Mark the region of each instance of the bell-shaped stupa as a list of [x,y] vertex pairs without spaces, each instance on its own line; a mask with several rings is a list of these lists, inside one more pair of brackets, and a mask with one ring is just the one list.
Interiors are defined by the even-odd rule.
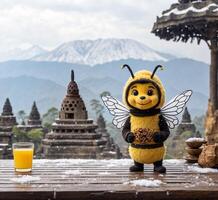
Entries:
[[52,125],[52,131],[46,135],[46,137],[43,141],[43,157],[48,158],[90,158],[97,159],[103,157],[103,151],[107,142],[103,137],[101,133],[96,133],[97,126],[92,120],[88,119],[87,112],[84,102],[79,93],[79,89],[77,84],[74,79],[74,73],[72,70],[71,75],[71,80],[68,86],[67,91],[67,95],[65,96],[61,105],[61,109],[59,113],[59,117]]

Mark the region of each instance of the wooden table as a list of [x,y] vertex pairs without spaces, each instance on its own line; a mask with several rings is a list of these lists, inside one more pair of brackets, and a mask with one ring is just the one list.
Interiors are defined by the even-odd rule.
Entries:
[[[159,199],[163,200],[168,199],[175,199],[186,200],[193,199],[197,200],[204,199],[218,199],[218,171],[214,170],[209,173],[199,173],[195,171],[201,168],[185,164],[183,160],[169,160],[164,162],[167,169],[167,175],[160,175],[153,173],[153,169],[152,165],[146,165],[144,173],[130,173],[128,169],[133,161],[127,159],[123,160],[77,160],[71,159],[69,160],[34,160],[34,164],[33,171],[27,176],[16,174],[13,169],[13,164],[12,160],[0,160],[0,199],[5,200],[12,199],[16,200],[23,199],[29,200],[54,199],[64,199],[95,200],[102,199],[106,200],[113,199],[145,199],[154,200]],[[156,187],[134,186],[131,181],[138,179],[145,179],[152,182],[158,180],[162,182]],[[34,179],[30,182],[26,183],[23,178]],[[23,180],[23,183],[19,183]]]

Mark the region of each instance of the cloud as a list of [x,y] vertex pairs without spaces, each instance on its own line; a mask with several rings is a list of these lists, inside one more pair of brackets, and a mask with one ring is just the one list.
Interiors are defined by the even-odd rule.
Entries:
[[53,48],[62,43],[77,39],[90,39],[114,37],[117,38],[132,38],[143,42],[151,47],[164,52],[172,52],[184,56],[193,55],[194,58],[208,61],[209,50],[204,46],[204,48],[200,48],[195,45],[174,44],[173,42],[160,41],[159,39],[150,33],[153,24],[156,18],[156,16],[160,14],[162,10],[169,8],[170,4],[177,0],[170,0],[166,1],[160,0],[147,1],[143,0],[84,0],[12,0],[1,0],[0,9],[0,28],[1,26],[0,38],[1,44],[0,51],[17,47],[27,44],[37,44],[46,48]]

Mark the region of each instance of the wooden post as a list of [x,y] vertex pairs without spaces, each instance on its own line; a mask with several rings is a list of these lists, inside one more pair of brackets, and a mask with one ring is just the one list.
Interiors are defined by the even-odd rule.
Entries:
[[210,99],[212,107],[214,110],[214,111],[218,109],[218,90],[217,92],[218,86],[218,48],[211,48],[211,58],[210,75]]
[[[218,143],[218,98],[218,90],[217,92],[218,86],[218,48],[216,44],[217,43],[213,44],[211,40],[211,48],[210,46],[211,53],[211,57],[210,76],[210,99],[209,99],[207,115],[205,123],[205,136],[206,134],[208,144],[211,144]],[[218,151],[217,154],[218,156]]]

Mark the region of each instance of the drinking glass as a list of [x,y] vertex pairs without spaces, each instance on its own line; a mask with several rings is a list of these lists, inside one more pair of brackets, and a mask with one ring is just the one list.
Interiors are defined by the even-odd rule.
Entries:
[[32,165],[34,150],[34,144],[29,142],[18,142],[13,144],[13,149],[14,165],[15,171],[20,172],[30,172],[32,169]]

